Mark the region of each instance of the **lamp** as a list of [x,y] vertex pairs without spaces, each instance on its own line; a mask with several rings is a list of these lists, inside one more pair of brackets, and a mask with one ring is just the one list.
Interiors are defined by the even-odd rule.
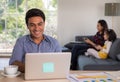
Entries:
[[113,16],[120,16],[120,3],[105,3],[105,16],[112,16],[112,29],[113,27]]
[[105,6],[105,16],[120,16],[120,3],[106,3]]

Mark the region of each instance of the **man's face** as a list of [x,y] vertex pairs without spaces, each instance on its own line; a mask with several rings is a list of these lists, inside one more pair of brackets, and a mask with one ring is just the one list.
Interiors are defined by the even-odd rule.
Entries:
[[28,27],[29,31],[32,36],[32,38],[37,39],[42,37],[43,35],[45,23],[41,17],[37,16],[33,17],[32,17],[28,19]]

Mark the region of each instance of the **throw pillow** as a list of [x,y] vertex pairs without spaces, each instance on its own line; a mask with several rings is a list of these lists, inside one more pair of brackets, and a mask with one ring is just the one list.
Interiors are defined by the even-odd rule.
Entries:
[[119,55],[118,53],[117,58],[120,62],[120,54]]
[[110,50],[109,55],[110,58],[116,60],[117,58],[117,56],[120,52],[120,39],[116,39],[111,46]]

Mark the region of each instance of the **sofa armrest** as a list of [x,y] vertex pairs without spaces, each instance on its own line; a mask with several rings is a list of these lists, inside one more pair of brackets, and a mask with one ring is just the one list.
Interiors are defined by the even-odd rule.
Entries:
[[93,35],[89,35],[87,36],[77,36],[75,37],[75,41],[74,42],[70,42],[64,45],[64,47],[65,47],[71,50],[75,44],[76,45],[82,44],[78,41],[82,41],[83,43],[83,38],[86,37],[90,39],[94,38],[93,37]]
[[75,41],[83,41],[83,38],[86,37],[92,40],[93,39],[93,35],[87,35],[89,36],[85,35],[87,36],[77,36],[75,37]]

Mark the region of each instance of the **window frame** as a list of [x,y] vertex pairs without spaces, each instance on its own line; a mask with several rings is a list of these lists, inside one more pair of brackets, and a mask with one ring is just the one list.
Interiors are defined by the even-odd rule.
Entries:
[[[22,13],[18,13],[17,9],[19,8],[17,6],[19,6],[17,5],[17,0],[15,0],[16,1],[16,4],[15,5],[16,5],[16,13],[9,13],[9,12],[7,13],[7,10],[9,8],[5,7],[5,16],[14,15],[14,16],[17,16],[17,17],[21,15],[23,16],[24,15],[25,16],[25,14],[27,12],[27,9],[28,9],[28,0],[25,0],[25,5],[24,6],[25,6],[25,12]],[[12,55],[12,51],[14,46],[13,44],[13,47],[11,48],[11,50],[9,49],[7,50],[7,48],[2,50],[0,49],[0,59],[1,57],[10,57]],[[54,11],[54,10],[43,10],[43,12],[45,11],[45,12],[56,12],[56,13],[54,13],[54,16],[56,14],[56,23],[57,23],[57,9]],[[5,18],[5,27],[4,27],[5,32],[7,33],[6,31],[7,31],[8,29],[7,29],[7,24],[8,22],[7,22],[7,17]],[[18,29],[18,21],[17,21],[17,18],[15,17],[16,19],[15,19],[16,21],[15,21],[16,27],[15,28]],[[52,15],[49,15],[49,16],[47,15],[46,18],[47,18],[47,16],[48,16],[48,20]],[[56,24],[56,29],[54,30],[55,31],[57,32],[57,30],[56,29],[57,29],[57,24]],[[17,38],[19,38],[19,37],[16,37],[16,40],[15,40],[14,45],[17,39]],[[55,33],[56,36],[55,36],[55,38],[57,38],[57,35],[56,35],[57,33]],[[51,35],[53,35],[54,38],[54,34],[52,32]],[[26,31],[27,31],[27,28],[25,24]],[[25,20],[24,20],[24,23],[25,23]],[[17,30],[16,30],[16,33],[17,33]],[[5,45],[7,45],[6,43]],[[45,27],[48,28],[48,27]],[[47,31],[45,32],[46,33]],[[46,25],[46,26],[48,26]],[[6,41],[5,41],[7,43]],[[4,1],[4,0],[3,0]],[[6,3],[7,4],[7,3]],[[4,51],[3,51],[4,50]]]

